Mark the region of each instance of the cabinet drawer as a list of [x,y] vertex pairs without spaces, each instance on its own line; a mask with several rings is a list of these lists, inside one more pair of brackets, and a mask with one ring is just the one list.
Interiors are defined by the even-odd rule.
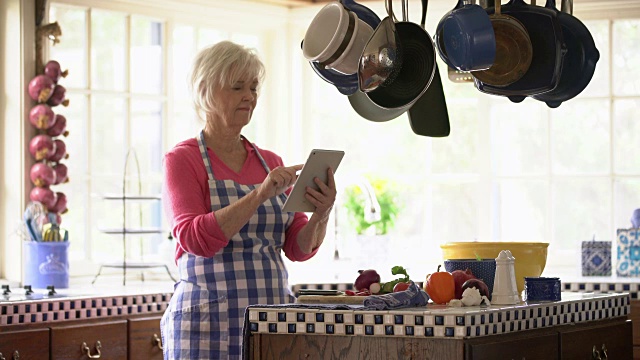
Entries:
[[0,333],[0,352],[6,360],[10,360],[17,359],[26,360],[35,359],[33,360],[49,359],[49,328],[44,329],[38,329]]
[[632,320],[633,328],[633,344],[640,346],[640,300],[632,300],[630,303],[630,312],[628,316],[629,319]]
[[632,325],[631,321],[625,321],[612,324],[583,327],[576,329],[562,329],[560,332],[560,350],[562,359],[590,359],[593,353],[593,347],[596,346],[596,349],[601,350],[602,346],[606,346],[608,359],[633,359],[632,330]]
[[[121,320],[117,321],[109,321],[78,325],[62,326],[51,328],[51,358],[58,360],[87,360],[87,350],[92,355],[97,355],[97,343],[100,342],[100,359],[108,359],[121,360],[127,358],[127,320]],[[83,343],[86,344],[87,349],[83,347]]]
[[549,360],[558,359],[558,337],[557,333],[536,334],[528,334],[526,331],[518,334],[498,335],[490,336],[476,340],[467,342],[465,350],[467,360],[495,360],[499,359],[532,360]]
[[162,345],[160,338],[160,321],[161,317],[148,318],[130,319],[128,329],[128,347],[129,359],[146,359],[150,360],[161,359],[163,358]]

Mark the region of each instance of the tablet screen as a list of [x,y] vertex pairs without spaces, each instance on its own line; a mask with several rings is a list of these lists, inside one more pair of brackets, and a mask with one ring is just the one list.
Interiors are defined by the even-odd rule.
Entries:
[[344,151],[332,150],[314,149],[311,152],[301,171],[295,184],[284,205],[283,211],[288,212],[311,212],[315,211],[315,206],[306,200],[305,194],[307,185],[308,186],[318,190],[318,186],[314,182],[315,177],[319,178],[322,182],[327,183],[327,171],[330,167],[335,173],[344,155]]

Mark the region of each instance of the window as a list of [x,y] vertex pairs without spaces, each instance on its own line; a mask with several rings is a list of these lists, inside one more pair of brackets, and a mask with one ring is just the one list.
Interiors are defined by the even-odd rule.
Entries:
[[[249,33],[193,24],[186,21],[169,21],[162,17],[150,17],[144,12],[125,12],[95,7],[79,7],[58,2],[50,4],[49,21],[58,21],[68,36],[49,50],[49,58],[58,60],[71,74],[60,82],[67,88],[70,107],[54,109],[67,117],[70,136],[64,139],[70,157],[67,161],[71,181],[54,189],[68,194],[70,211],[63,216],[63,227],[69,229],[73,243],[70,252],[72,275],[95,275],[101,263],[121,263],[124,247],[121,235],[107,234],[104,230],[122,228],[122,202],[104,200],[105,195],[120,194],[124,191],[129,194],[157,195],[161,192],[162,170],[162,154],[177,143],[195,135],[201,127],[194,114],[187,85],[187,78],[192,60],[198,50],[221,40],[229,39],[260,50],[264,37],[258,32]],[[149,236],[127,235],[127,260],[173,263],[173,243],[165,242],[168,232],[161,203],[129,201],[127,205],[127,227],[164,228],[166,233]],[[126,170],[127,176],[123,184],[125,161],[130,149],[137,157],[139,169],[132,157]],[[251,124],[245,134],[251,139],[258,136]]]
[[[363,175],[387,178],[400,186],[402,209],[394,229],[386,263],[370,264],[385,274],[392,265],[404,265],[416,278],[432,272],[442,260],[439,245],[449,241],[547,241],[551,243],[546,274],[580,275],[580,242],[593,238],[613,240],[616,228],[627,227],[630,214],[640,203],[640,160],[636,155],[640,126],[634,116],[640,109],[640,19],[584,20],[594,36],[601,56],[591,83],[581,95],[553,110],[532,99],[513,105],[507,99],[478,93],[472,84],[454,84],[444,79],[452,130],[450,137],[439,139],[418,137],[411,132],[406,116],[384,123],[371,123],[355,114],[346,98],[314,74],[298,51],[307,23],[300,16],[312,17],[316,12],[282,10],[279,20],[263,26],[261,8],[257,8],[241,23],[210,21],[204,23],[151,8],[130,10],[70,6],[62,0],[51,3],[50,18],[61,22],[65,36],[60,44],[50,49],[50,56],[71,72],[64,81],[72,105],[60,110],[69,120],[70,135],[67,139],[71,181],[58,189],[68,194],[70,211],[62,218],[72,235],[72,271],[77,275],[94,275],[99,263],[121,259],[121,239],[101,233],[100,228],[121,226],[121,206],[103,201],[101,194],[122,192],[122,175],[126,150],[134,147],[140,159],[144,193],[157,193],[161,187],[161,155],[179,141],[196,134],[201,125],[194,118],[185,80],[194,54],[204,46],[226,38],[257,48],[269,71],[254,119],[244,135],[264,147],[275,150],[289,163],[300,163],[314,147],[345,149],[347,153],[337,175],[340,192]],[[359,255],[352,245],[355,237],[340,207],[339,194],[337,220],[333,219],[323,247],[315,258],[306,263],[289,263],[291,283],[309,282],[354,281],[353,259]],[[134,256],[141,241],[146,255],[172,263],[172,246],[161,237],[130,240]],[[130,206],[142,206],[144,226],[166,226],[160,204]],[[341,261],[334,261],[334,249],[340,249]],[[224,19],[225,11],[237,11],[225,7],[216,14]],[[88,257],[93,267],[78,265]],[[138,178],[128,179],[131,190]],[[318,268],[331,268],[331,272],[317,272]],[[440,62],[443,80],[446,67]]]

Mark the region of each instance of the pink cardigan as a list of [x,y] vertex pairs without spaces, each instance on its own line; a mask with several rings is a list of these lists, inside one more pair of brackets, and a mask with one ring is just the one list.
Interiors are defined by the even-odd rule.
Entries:
[[[212,257],[230,242],[224,235],[211,208],[207,174],[195,137],[178,144],[164,156],[163,163],[164,168],[163,201],[174,237],[178,240],[176,246],[176,262],[185,252],[204,257]],[[219,180],[231,180],[244,185],[261,184],[267,175],[255,151],[245,139],[248,156],[240,173],[236,173],[224,164],[211,150],[207,147],[215,178]],[[305,261],[314,256],[317,249],[307,255],[300,249],[297,240],[297,233],[309,221],[305,213],[295,213],[293,222],[286,230],[285,235],[284,252],[286,257],[293,261]],[[270,169],[283,165],[282,158],[267,150],[258,149]]]

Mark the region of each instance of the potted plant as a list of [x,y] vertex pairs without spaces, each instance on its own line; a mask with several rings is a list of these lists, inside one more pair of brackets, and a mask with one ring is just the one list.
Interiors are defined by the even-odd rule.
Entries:
[[400,210],[400,206],[398,202],[398,193],[396,185],[392,182],[388,180],[376,178],[371,180],[349,186],[345,190],[345,195],[343,200],[343,204],[347,211],[349,221],[358,235],[385,235],[394,227],[396,218]]

